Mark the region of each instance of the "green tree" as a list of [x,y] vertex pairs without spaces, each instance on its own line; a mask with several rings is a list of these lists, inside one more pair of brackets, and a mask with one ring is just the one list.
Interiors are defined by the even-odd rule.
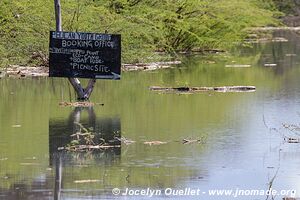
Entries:
[[[117,33],[122,34],[122,56],[123,62],[143,62],[160,58],[156,52],[161,51],[174,55],[180,51],[202,50],[216,48],[226,49],[243,40],[246,35],[245,28],[255,26],[276,25],[276,20],[274,16],[276,10],[271,0],[267,1],[259,0],[62,0],[63,26],[64,31],[101,32]],[[38,0],[32,1],[26,0],[22,1],[16,0],[1,0],[0,5],[0,65],[13,64],[30,64],[35,65],[41,63],[44,59],[38,59],[48,54],[49,30],[55,30],[53,0]]]

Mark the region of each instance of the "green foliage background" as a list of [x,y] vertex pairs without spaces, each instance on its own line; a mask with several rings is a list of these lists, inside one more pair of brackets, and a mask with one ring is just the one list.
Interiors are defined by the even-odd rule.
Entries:
[[[195,49],[199,50],[219,48],[225,49],[242,40],[246,35],[244,29],[248,27],[274,25],[278,23],[274,16],[278,14],[275,6],[271,0],[266,1],[260,0],[61,0],[62,6],[63,29],[67,31],[100,32],[118,33],[122,34],[122,56],[123,62],[144,62],[157,60],[161,58],[157,52],[165,52],[173,57],[179,51],[190,51]],[[40,57],[47,56],[48,52],[49,31],[55,29],[54,4],[53,0],[0,0],[0,66],[5,66],[9,64],[17,64],[36,65],[41,63]],[[37,54],[40,56],[32,56]]]

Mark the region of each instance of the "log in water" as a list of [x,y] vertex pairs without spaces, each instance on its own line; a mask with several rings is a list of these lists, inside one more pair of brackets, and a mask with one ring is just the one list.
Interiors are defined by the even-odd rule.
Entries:
[[166,87],[152,86],[151,85],[150,90],[154,91],[165,92],[204,92],[208,91],[223,92],[253,92],[257,89],[256,88],[255,86],[230,86],[212,87]]

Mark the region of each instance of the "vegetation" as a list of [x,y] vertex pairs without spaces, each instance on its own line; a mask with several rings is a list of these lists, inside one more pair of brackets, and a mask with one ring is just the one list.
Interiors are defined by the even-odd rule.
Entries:
[[[265,1],[259,0],[144,0],[61,0],[63,17],[63,30],[68,31],[101,32],[118,33],[122,34],[122,56],[123,62],[143,62],[156,60],[161,57],[157,52],[165,52],[172,57],[181,51],[188,52],[192,50],[199,50],[220,48],[225,49],[242,40],[246,36],[245,27],[275,25],[277,22],[274,16],[278,13],[272,0]],[[38,0],[32,1],[26,0],[22,1],[16,0],[0,0],[0,67],[9,64],[27,64],[35,65],[43,63],[48,54],[48,46],[49,30],[55,29],[54,10],[53,0]]]

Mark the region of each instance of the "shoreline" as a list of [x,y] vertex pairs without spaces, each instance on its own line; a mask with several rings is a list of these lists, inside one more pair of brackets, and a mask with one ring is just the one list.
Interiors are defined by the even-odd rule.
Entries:
[[[49,67],[41,66],[34,67],[15,65],[10,65],[10,66],[6,68],[0,69],[0,79],[3,78],[19,78],[38,77],[49,77]],[[155,70],[171,68],[175,65],[177,65],[181,64],[181,61],[175,60],[177,61],[156,62],[146,63],[122,64],[121,69],[122,72],[137,71],[151,71]]]
[[[0,68],[0,79],[7,77],[16,78],[39,77],[49,77],[49,67],[45,66],[28,66],[14,65],[10,65],[5,68]],[[156,62],[145,63],[141,63],[121,64],[121,72],[140,71],[152,71],[162,69],[174,68],[172,67],[178,65],[182,63],[179,59],[174,61]],[[300,26],[296,27],[258,27],[248,28],[249,31],[253,31],[255,34],[248,34],[251,36],[255,35],[255,38],[248,38],[243,41],[249,43],[254,43],[277,42],[287,42],[286,38],[269,38],[261,37],[254,32],[269,31],[279,31],[281,30],[300,31]],[[202,52],[214,53],[225,52],[217,49],[209,50],[200,50],[196,49],[193,53],[204,53]],[[182,54],[187,54],[187,52],[179,52]]]
[[247,30],[254,31],[269,31],[284,30],[299,31],[300,31],[300,26],[294,27],[286,26],[283,26],[279,27],[259,27],[247,28]]

